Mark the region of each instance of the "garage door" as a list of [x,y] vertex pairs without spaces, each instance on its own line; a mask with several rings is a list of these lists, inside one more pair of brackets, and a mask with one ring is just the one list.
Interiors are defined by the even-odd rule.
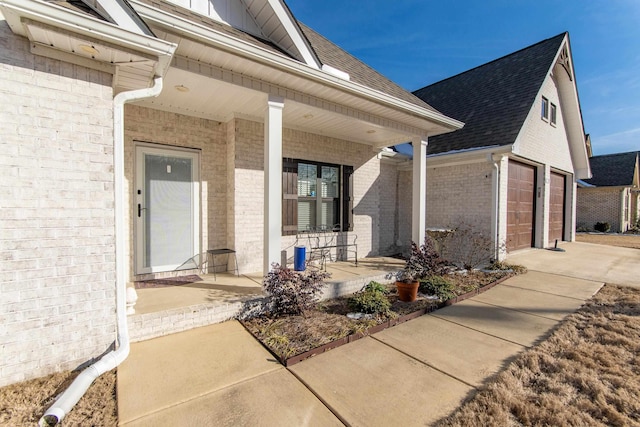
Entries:
[[507,250],[510,251],[532,247],[534,240],[534,202],[536,179],[536,168],[532,166],[512,161],[510,161],[508,166],[507,219]]
[[564,234],[564,223],[565,201],[565,176],[557,173],[552,172],[550,178],[550,194],[549,217],[549,244],[554,244],[556,239],[562,242]]

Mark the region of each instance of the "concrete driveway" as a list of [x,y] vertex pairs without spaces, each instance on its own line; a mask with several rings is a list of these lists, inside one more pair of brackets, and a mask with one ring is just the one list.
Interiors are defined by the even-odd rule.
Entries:
[[508,256],[507,261],[511,263],[524,265],[530,270],[539,271],[583,279],[598,281],[635,287],[640,287],[640,250],[635,249],[576,242],[565,242],[559,246],[566,252],[559,252],[542,249],[533,249],[521,251]]

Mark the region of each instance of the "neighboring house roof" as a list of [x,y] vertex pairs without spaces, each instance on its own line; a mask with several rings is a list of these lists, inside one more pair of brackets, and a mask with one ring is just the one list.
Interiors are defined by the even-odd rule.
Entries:
[[615,154],[596,156],[590,158],[591,169],[593,176],[591,179],[584,179],[583,181],[593,186],[599,187],[604,186],[633,186],[635,176],[639,152],[633,152],[619,153]]
[[554,62],[567,33],[562,33],[506,56],[418,90],[413,93],[442,113],[465,123],[463,128],[454,132],[429,138],[428,153],[435,154],[483,147],[508,145],[514,143],[535,101],[537,95]]

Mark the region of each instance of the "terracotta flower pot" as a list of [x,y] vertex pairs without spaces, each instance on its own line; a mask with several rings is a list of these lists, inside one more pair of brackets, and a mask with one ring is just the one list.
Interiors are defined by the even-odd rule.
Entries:
[[404,302],[412,302],[416,300],[419,286],[419,282],[415,281],[411,283],[396,281],[396,285],[398,293],[399,299]]

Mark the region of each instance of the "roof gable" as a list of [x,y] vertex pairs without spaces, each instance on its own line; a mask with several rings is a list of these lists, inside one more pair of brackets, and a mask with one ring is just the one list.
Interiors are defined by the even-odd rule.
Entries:
[[466,123],[463,128],[455,132],[429,138],[428,154],[434,154],[485,147],[510,145],[514,143],[524,123],[542,85],[556,59],[567,33],[563,33],[506,56],[418,90],[413,93],[444,114]]
[[637,185],[636,181],[638,174],[638,156],[640,152],[626,152],[607,155],[595,156],[590,158],[591,169],[593,178],[582,180],[589,184],[598,187],[605,186],[630,186]]
[[171,3],[194,12],[211,18],[234,28],[268,41],[290,56],[314,68],[320,68],[319,62],[291,12],[283,0],[209,0],[205,1],[165,0]]

